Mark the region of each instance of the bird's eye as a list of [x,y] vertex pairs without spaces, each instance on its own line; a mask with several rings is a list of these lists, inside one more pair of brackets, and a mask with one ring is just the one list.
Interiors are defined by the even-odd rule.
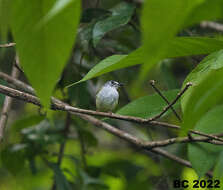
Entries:
[[114,85],[116,83],[113,81],[111,81],[111,84]]

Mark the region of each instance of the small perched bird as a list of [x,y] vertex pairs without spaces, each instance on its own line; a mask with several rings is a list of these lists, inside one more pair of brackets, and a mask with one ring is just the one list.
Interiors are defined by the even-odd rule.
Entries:
[[118,103],[119,95],[117,89],[123,85],[118,82],[111,80],[112,81],[107,81],[97,94],[96,97],[96,105],[97,111],[100,110],[100,111],[111,112],[113,110],[114,110]]

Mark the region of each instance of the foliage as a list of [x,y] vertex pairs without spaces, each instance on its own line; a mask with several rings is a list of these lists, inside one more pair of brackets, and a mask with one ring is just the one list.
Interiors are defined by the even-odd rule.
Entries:
[[[0,189],[37,189],[68,190],[75,189],[88,190],[158,189],[172,189],[172,182],[180,176],[191,179],[197,177],[194,172],[200,177],[204,177],[207,172],[211,170],[215,178],[222,180],[222,172],[223,156],[221,141],[208,139],[203,142],[193,142],[193,138],[202,137],[197,134],[191,134],[192,130],[214,135],[221,134],[223,109],[222,105],[223,93],[223,42],[222,38],[223,8],[223,0],[171,0],[167,1],[159,0],[134,1],[90,0],[35,0],[31,1],[19,0],[0,0],[0,45],[12,42],[16,43],[16,47],[0,48],[0,71],[6,73],[10,73],[15,55],[19,56],[19,66],[21,70],[19,79],[31,85],[40,100],[42,106],[38,109],[32,105],[15,101],[8,115],[8,123],[4,141],[0,143]],[[120,139],[101,129],[99,122],[95,124],[98,128],[84,121],[80,117],[60,111],[49,112],[52,96],[76,107],[95,111],[95,94],[106,80],[116,80],[125,83],[124,88],[119,89],[120,95],[118,108],[114,112],[121,115],[138,117],[140,121],[153,117],[162,112],[167,104],[159,94],[152,91],[148,84],[148,79],[154,79],[159,82],[155,85],[170,103],[177,97],[180,90],[184,89],[188,82],[192,82],[192,86],[184,93],[180,100],[173,107],[181,117],[182,121],[174,115],[171,109],[158,119],[176,128],[182,127],[178,131],[151,126],[146,124],[106,119],[95,116],[108,124],[116,126],[115,130],[125,131],[125,137],[136,137],[145,141],[152,141],[170,139],[179,135],[179,141],[190,133],[189,139],[184,145],[179,144],[165,148],[166,153],[162,154],[163,149],[146,149],[140,150]],[[161,155],[172,154],[189,160],[194,171],[185,168],[174,160],[174,156],[169,157],[173,160],[168,161],[162,156],[158,157],[157,150]],[[0,77],[0,85],[16,87]],[[5,96],[0,93],[0,104],[2,108]],[[211,26],[200,22],[213,21]],[[217,22],[222,27],[215,27]],[[144,124],[145,128],[137,127]],[[177,138],[173,143],[179,143]]]

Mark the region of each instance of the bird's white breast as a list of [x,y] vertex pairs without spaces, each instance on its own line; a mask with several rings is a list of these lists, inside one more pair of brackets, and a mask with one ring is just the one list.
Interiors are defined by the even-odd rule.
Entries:
[[96,105],[98,109],[105,110],[105,111],[114,109],[116,106],[118,102],[119,96],[119,94],[117,90],[116,89],[116,88],[108,86],[104,86],[98,93],[96,99]]

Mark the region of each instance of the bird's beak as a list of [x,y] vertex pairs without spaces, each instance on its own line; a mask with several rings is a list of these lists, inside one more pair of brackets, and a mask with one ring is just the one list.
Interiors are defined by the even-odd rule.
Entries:
[[124,86],[124,83],[119,83],[119,87],[120,87]]

